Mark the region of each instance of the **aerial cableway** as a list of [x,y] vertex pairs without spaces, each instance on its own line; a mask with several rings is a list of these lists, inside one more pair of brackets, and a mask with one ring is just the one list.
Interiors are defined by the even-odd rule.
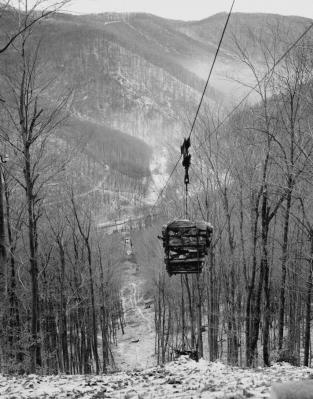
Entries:
[[225,23],[217,48],[196,112],[190,131],[188,138],[185,139],[181,147],[181,154],[170,175],[168,180],[158,198],[160,198],[180,161],[183,157],[182,164],[185,170],[184,182],[185,186],[185,215],[186,219],[170,221],[166,226],[163,226],[162,233],[163,246],[165,251],[165,262],[167,271],[170,276],[174,274],[200,274],[210,245],[213,228],[210,223],[203,221],[192,221],[188,219],[188,196],[189,174],[189,169],[191,162],[191,157],[189,150],[191,143],[191,136],[194,130],[201,107],[213,70],[226,30],[231,15],[235,0],[233,0],[232,4]]
[[170,276],[177,274],[198,274],[202,272],[203,265],[211,242],[211,237],[213,232],[213,228],[211,224],[205,221],[193,221],[188,219],[188,186],[190,182],[189,177],[189,169],[191,162],[191,155],[189,154],[190,140],[190,136],[185,139],[181,148],[181,154],[183,158],[182,164],[185,170],[184,182],[185,186],[185,219],[171,221],[167,225],[163,226],[162,233],[163,246],[165,253],[164,259],[167,271]]

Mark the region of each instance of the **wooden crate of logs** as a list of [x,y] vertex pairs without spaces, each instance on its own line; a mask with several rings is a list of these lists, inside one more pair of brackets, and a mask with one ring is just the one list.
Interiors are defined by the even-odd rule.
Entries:
[[165,252],[165,262],[167,271],[170,276],[174,274],[193,273],[201,273],[206,254],[207,256],[210,245],[213,229],[210,223],[201,221],[195,222],[188,220],[176,220],[164,226],[163,225],[162,234],[163,245]]

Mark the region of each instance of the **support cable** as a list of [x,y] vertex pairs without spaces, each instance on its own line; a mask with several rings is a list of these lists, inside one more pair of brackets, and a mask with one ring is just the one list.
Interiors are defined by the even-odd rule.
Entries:
[[[186,189],[186,201],[185,208],[186,216],[188,211],[187,206],[188,189],[187,185],[189,184],[189,179],[188,170],[190,165],[191,155],[187,152],[185,155],[183,152],[185,144],[189,142],[188,149],[190,146],[190,138],[194,129],[199,113],[206,91],[216,62],[217,57],[219,53],[221,46],[228,24],[235,2],[235,0],[233,0],[232,4],[225,23],[223,29],[214,57],[209,73],[208,77],[206,81],[194,119],[191,128],[190,132],[187,139],[184,139],[184,142],[181,148],[181,154],[174,167],[165,184],[161,190],[152,208],[152,213],[155,208],[160,198],[167,187],[171,178],[175,171],[179,163],[182,156],[183,156],[183,165],[185,168],[185,176],[184,181]],[[185,164],[188,165],[186,168]]]
[[[277,66],[291,51],[308,33],[313,27],[313,21],[297,39],[282,55],[273,65],[272,67],[255,86],[253,86],[249,92],[245,95],[215,128],[213,131],[213,133],[217,131],[240,107],[247,99],[250,95],[256,89],[259,84],[264,81],[269,74],[273,72],[273,71]],[[152,208],[151,213],[155,209],[159,200],[166,189],[179,163],[181,159],[182,155],[180,155],[163,187],[159,193],[157,198]],[[194,126],[197,118],[195,117],[189,136],[190,137],[193,131]],[[203,101],[204,94],[203,92],[200,103]],[[201,104],[200,105],[197,110],[197,117],[198,115],[199,111]],[[223,34],[226,29],[226,27],[223,31]],[[208,84],[206,84],[205,89],[206,89]],[[210,75],[212,68],[211,66]],[[214,60],[217,58],[215,56]],[[233,9],[233,3],[232,6]]]
[[267,72],[264,75],[250,90],[225,117],[217,126],[213,131],[214,134],[240,107],[247,99],[250,95],[259,85],[261,83],[265,80],[267,76],[271,74],[277,66],[291,51],[307,34],[312,28],[313,26],[313,21],[304,31],[298,38],[283,54],[273,65],[271,69]]
[[204,98],[206,90],[208,86],[213,70],[219,51],[227,28],[228,24],[232,11],[235,1],[236,0],[233,0],[232,4],[225,23],[218,45],[209,73],[206,83],[204,87],[200,101],[194,118],[188,138],[190,139],[191,136],[194,129],[197,118]]

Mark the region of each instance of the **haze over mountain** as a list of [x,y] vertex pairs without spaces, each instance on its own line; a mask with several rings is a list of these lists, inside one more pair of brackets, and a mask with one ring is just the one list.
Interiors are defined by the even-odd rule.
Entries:
[[[49,96],[52,100],[65,90],[73,91],[70,104],[71,122],[66,130],[70,136],[79,131],[88,138],[86,147],[87,157],[92,155],[99,168],[104,164],[132,180],[145,181],[146,189],[151,157],[160,157],[160,149],[179,144],[188,130],[203,89],[220,37],[227,15],[221,13],[199,21],[186,22],[164,19],[153,15],[140,13],[128,14],[107,13],[96,15],[75,16],[61,13],[42,23],[36,31],[42,40],[41,55],[48,75],[57,77],[49,90]],[[206,96],[206,102],[214,107],[231,107],[247,90],[246,86],[254,81],[248,69],[238,60],[238,44],[249,53],[256,64],[262,69],[262,61],[256,36],[261,35],[270,44],[273,39],[273,32],[279,26],[282,32],[288,32],[291,39],[297,37],[310,23],[310,19],[266,14],[252,14],[234,13],[231,18],[214,70]],[[154,162],[156,174],[162,165]],[[118,156],[118,150],[111,151],[113,147],[122,149]],[[9,18],[5,24],[13,23]],[[128,161],[120,162],[121,158]]]
[[[49,33],[49,43],[45,48],[45,56],[52,71],[58,74],[58,87],[75,87],[75,96],[72,106],[72,112],[79,118],[96,122],[139,138],[153,145],[174,134],[182,136],[181,116],[187,112],[192,116],[194,106],[198,103],[227,15],[223,13],[199,21],[187,22],[168,20],[146,14],[107,14],[76,16],[61,14],[54,17],[42,27],[42,33]],[[251,36],[259,33],[269,41],[273,39],[273,31],[279,25],[283,30],[291,32],[293,37],[297,37],[311,21],[305,18],[262,14],[243,14],[239,13],[232,16],[214,71],[207,94],[208,102],[229,104],[244,91],[238,80],[246,83],[252,78],[238,59],[234,38],[258,60],[258,46]]]

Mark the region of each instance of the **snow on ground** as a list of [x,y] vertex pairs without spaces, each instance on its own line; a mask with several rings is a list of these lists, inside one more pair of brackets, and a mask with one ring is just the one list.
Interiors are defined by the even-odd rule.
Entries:
[[154,321],[154,315],[152,307],[146,308],[143,296],[144,281],[139,266],[134,263],[126,261],[123,266],[122,276],[123,280],[122,292],[121,293],[124,312],[124,316],[126,325],[123,335],[120,329],[117,336],[117,346],[113,348],[114,357],[117,368],[121,370],[129,370],[145,368],[155,365],[156,361],[154,355],[154,342],[155,338]]
[[140,272],[139,266],[132,262],[125,261],[122,266],[121,273],[123,277],[122,296],[126,324],[125,333],[119,332],[117,346],[114,350],[116,365],[122,371],[106,375],[65,375],[43,376],[36,375],[22,376],[10,376],[0,375],[0,399],[58,399],[69,398],[98,399],[102,398],[123,399],[169,399],[173,398],[198,399],[218,399],[269,398],[271,386],[275,382],[297,381],[313,377],[313,368],[298,368],[285,364],[276,364],[269,368],[245,369],[227,366],[220,362],[211,362],[201,359],[198,363],[186,357],[182,357],[175,361],[162,366],[150,366],[156,362],[153,355],[154,345],[154,328],[153,309],[146,306],[149,301],[144,301],[143,294],[144,278]]
[[308,378],[313,376],[313,368],[296,368],[287,364],[275,365],[269,368],[243,369],[227,366],[219,362],[209,362],[201,360],[197,363],[187,358],[183,357],[178,360],[165,365],[138,371],[119,372],[111,375],[91,376],[83,376],[79,375],[71,376],[43,376],[31,375],[27,377],[16,377],[0,376],[0,395],[1,399],[52,398],[80,398],[89,399],[112,398],[128,399],[177,398],[201,398],[205,399],[222,398],[234,399],[251,398],[268,398],[270,393],[270,386],[275,382],[299,380]]
[[152,178],[148,192],[145,197],[145,203],[148,205],[154,205],[155,201],[156,201],[161,190],[164,186],[168,178],[167,165],[168,155],[165,148],[159,148],[154,151],[150,164],[151,178]]

